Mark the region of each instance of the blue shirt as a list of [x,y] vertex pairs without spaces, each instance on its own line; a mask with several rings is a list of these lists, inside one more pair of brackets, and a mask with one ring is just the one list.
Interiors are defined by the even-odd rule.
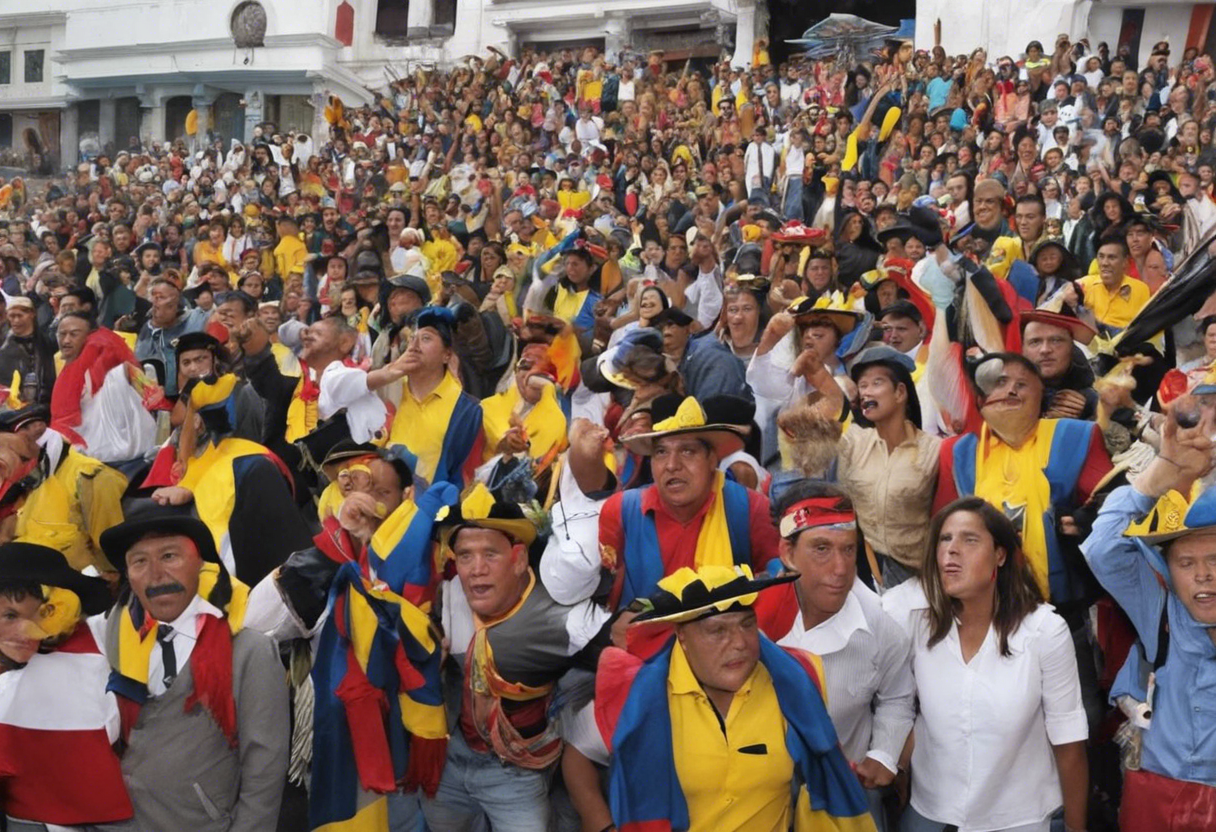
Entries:
[[945,104],[947,100],[949,91],[953,83],[953,79],[945,79],[939,76],[932,79],[928,82],[926,89],[929,101],[929,110],[931,111]]
[[1126,485],[1110,493],[1081,549],[1096,577],[1130,617],[1150,657],[1156,655],[1162,608],[1168,606],[1169,646],[1167,662],[1158,670],[1151,726],[1143,738],[1142,768],[1170,778],[1216,786],[1216,647],[1204,627],[1194,620],[1176,595],[1161,585],[1163,563],[1140,542],[1122,535],[1130,523],[1145,516],[1154,506],[1155,500]]
[[155,359],[162,362],[165,370],[164,391],[167,396],[174,396],[178,394],[177,386],[178,376],[176,361],[176,340],[187,333],[204,331],[210,313],[196,308],[183,311],[171,326],[164,328],[154,327],[150,320],[145,323],[137,336],[134,352],[137,360]]

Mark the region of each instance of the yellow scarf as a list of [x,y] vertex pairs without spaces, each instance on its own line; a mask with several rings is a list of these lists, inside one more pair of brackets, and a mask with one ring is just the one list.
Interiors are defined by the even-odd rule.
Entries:
[[723,491],[726,477],[722,471],[717,471],[714,476],[710,506],[699,531],[694,559],[695,569],[699,570],[705,566],[720,566],[733,568],[734,564],[729,530],[727,522]]
[[[417,507],[413,500],[405,500],[382,522],[373,535],[370,542],[370,549],[383,559],[387,558],[401,538],[405,534],[417,511]],[[378,505],[378,510],[382,510],[382,506]]]
[[982,427],[977,445],[975,495],[985,499],[1007,514],[1020,514],[1022,521],[1013,520],[1021,535],[1023,550],[1043,598],[1050,597],[1047,540],[1042,518],[1050,505],[1050,485],[1044,473],[1048,463],[1056,420],[1042,419],[1034,432],[1020,448],[1014,448],[996,437],[986,424]]
[[[130,615],[124,611],[119,622],[119,644],[118,669],[121,675],[146,685],[148,681],[148,668],[152,650],[156,643],[157,628],[153,625],[142,635],[135,627]],[[232,587],[232,597],[225,610],[230,631],[234,635],[242,628],[250,588],[230,575]],[[220,573],[220,564],[205,562],[201,567],[198,595],[206,600],[214,588]]]

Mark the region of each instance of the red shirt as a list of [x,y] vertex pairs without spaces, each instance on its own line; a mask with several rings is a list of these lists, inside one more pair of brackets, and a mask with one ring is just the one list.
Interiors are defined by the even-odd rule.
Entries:
[[[712,495],[689,522],[681,523],[661,503],[656,485],[644,487],[640,502],[641,510],[653,515],[665,576],[683,567],[695,568],[695,556],[700,529],[712,502]],[[621,518],[622,492],[610,497],[601,507],[599,535],[603,565],[614,573],[613,599],[618,598],[625,574],[625,534]],[[758,491],[748,490],[749,535],[751,540],[751,558],[753,571],[759,573],[778,555],[779,534],[770,517],[769,499]]]

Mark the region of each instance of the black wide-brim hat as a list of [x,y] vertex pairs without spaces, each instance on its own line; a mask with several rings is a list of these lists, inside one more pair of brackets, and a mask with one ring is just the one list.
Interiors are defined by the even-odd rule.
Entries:
[[127,509],[125,521],[101,533],[100,543],[104,553],[113,566],[121,573],[126,574],[125,556],[131,547],[149,533],[186,536],[194,542],[203,561],[221,563],[213,536],[208,527],[185,506],[163,506],[150,499],[133,500]]
[[77,595],[80,600],[82,612],[86,615],[95,615],[103,612],[111,606],[113,600],[108,584],[103,579],[87,576],[71,568],[63,554],[57,550],[35,543],[15,541],[0,545],[0,581],[22,581],[66,589]]
[[758,593],[773,586],[792,582],[800,578],[800,573],[791,572],[775,576],[768,574],[753,576],[748,568],[737,567],[704,567],[696,571],[684,567],[661,580],[658,589],[642,602],[646,608],[634,619],[634,623],[684,623],[717,614],[743,610],[752,606]]

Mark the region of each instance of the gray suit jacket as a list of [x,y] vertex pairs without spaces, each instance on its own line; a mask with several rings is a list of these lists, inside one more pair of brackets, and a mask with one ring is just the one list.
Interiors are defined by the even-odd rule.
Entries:
[[135,820],[143,830],[189,830],[193,832],[262,832],[276,828],[290,748],[289,705],[285,674],[271,639],[259,633],[243,629],[233,638],[233,687],[237,714],[238,748],[230,748],[226,737],[206,710],[199,705],[186,712],[183,704],[193,689],[192,673],[188,663],[165,694],[146,701],[133,728],[121,766],[135,810]]

